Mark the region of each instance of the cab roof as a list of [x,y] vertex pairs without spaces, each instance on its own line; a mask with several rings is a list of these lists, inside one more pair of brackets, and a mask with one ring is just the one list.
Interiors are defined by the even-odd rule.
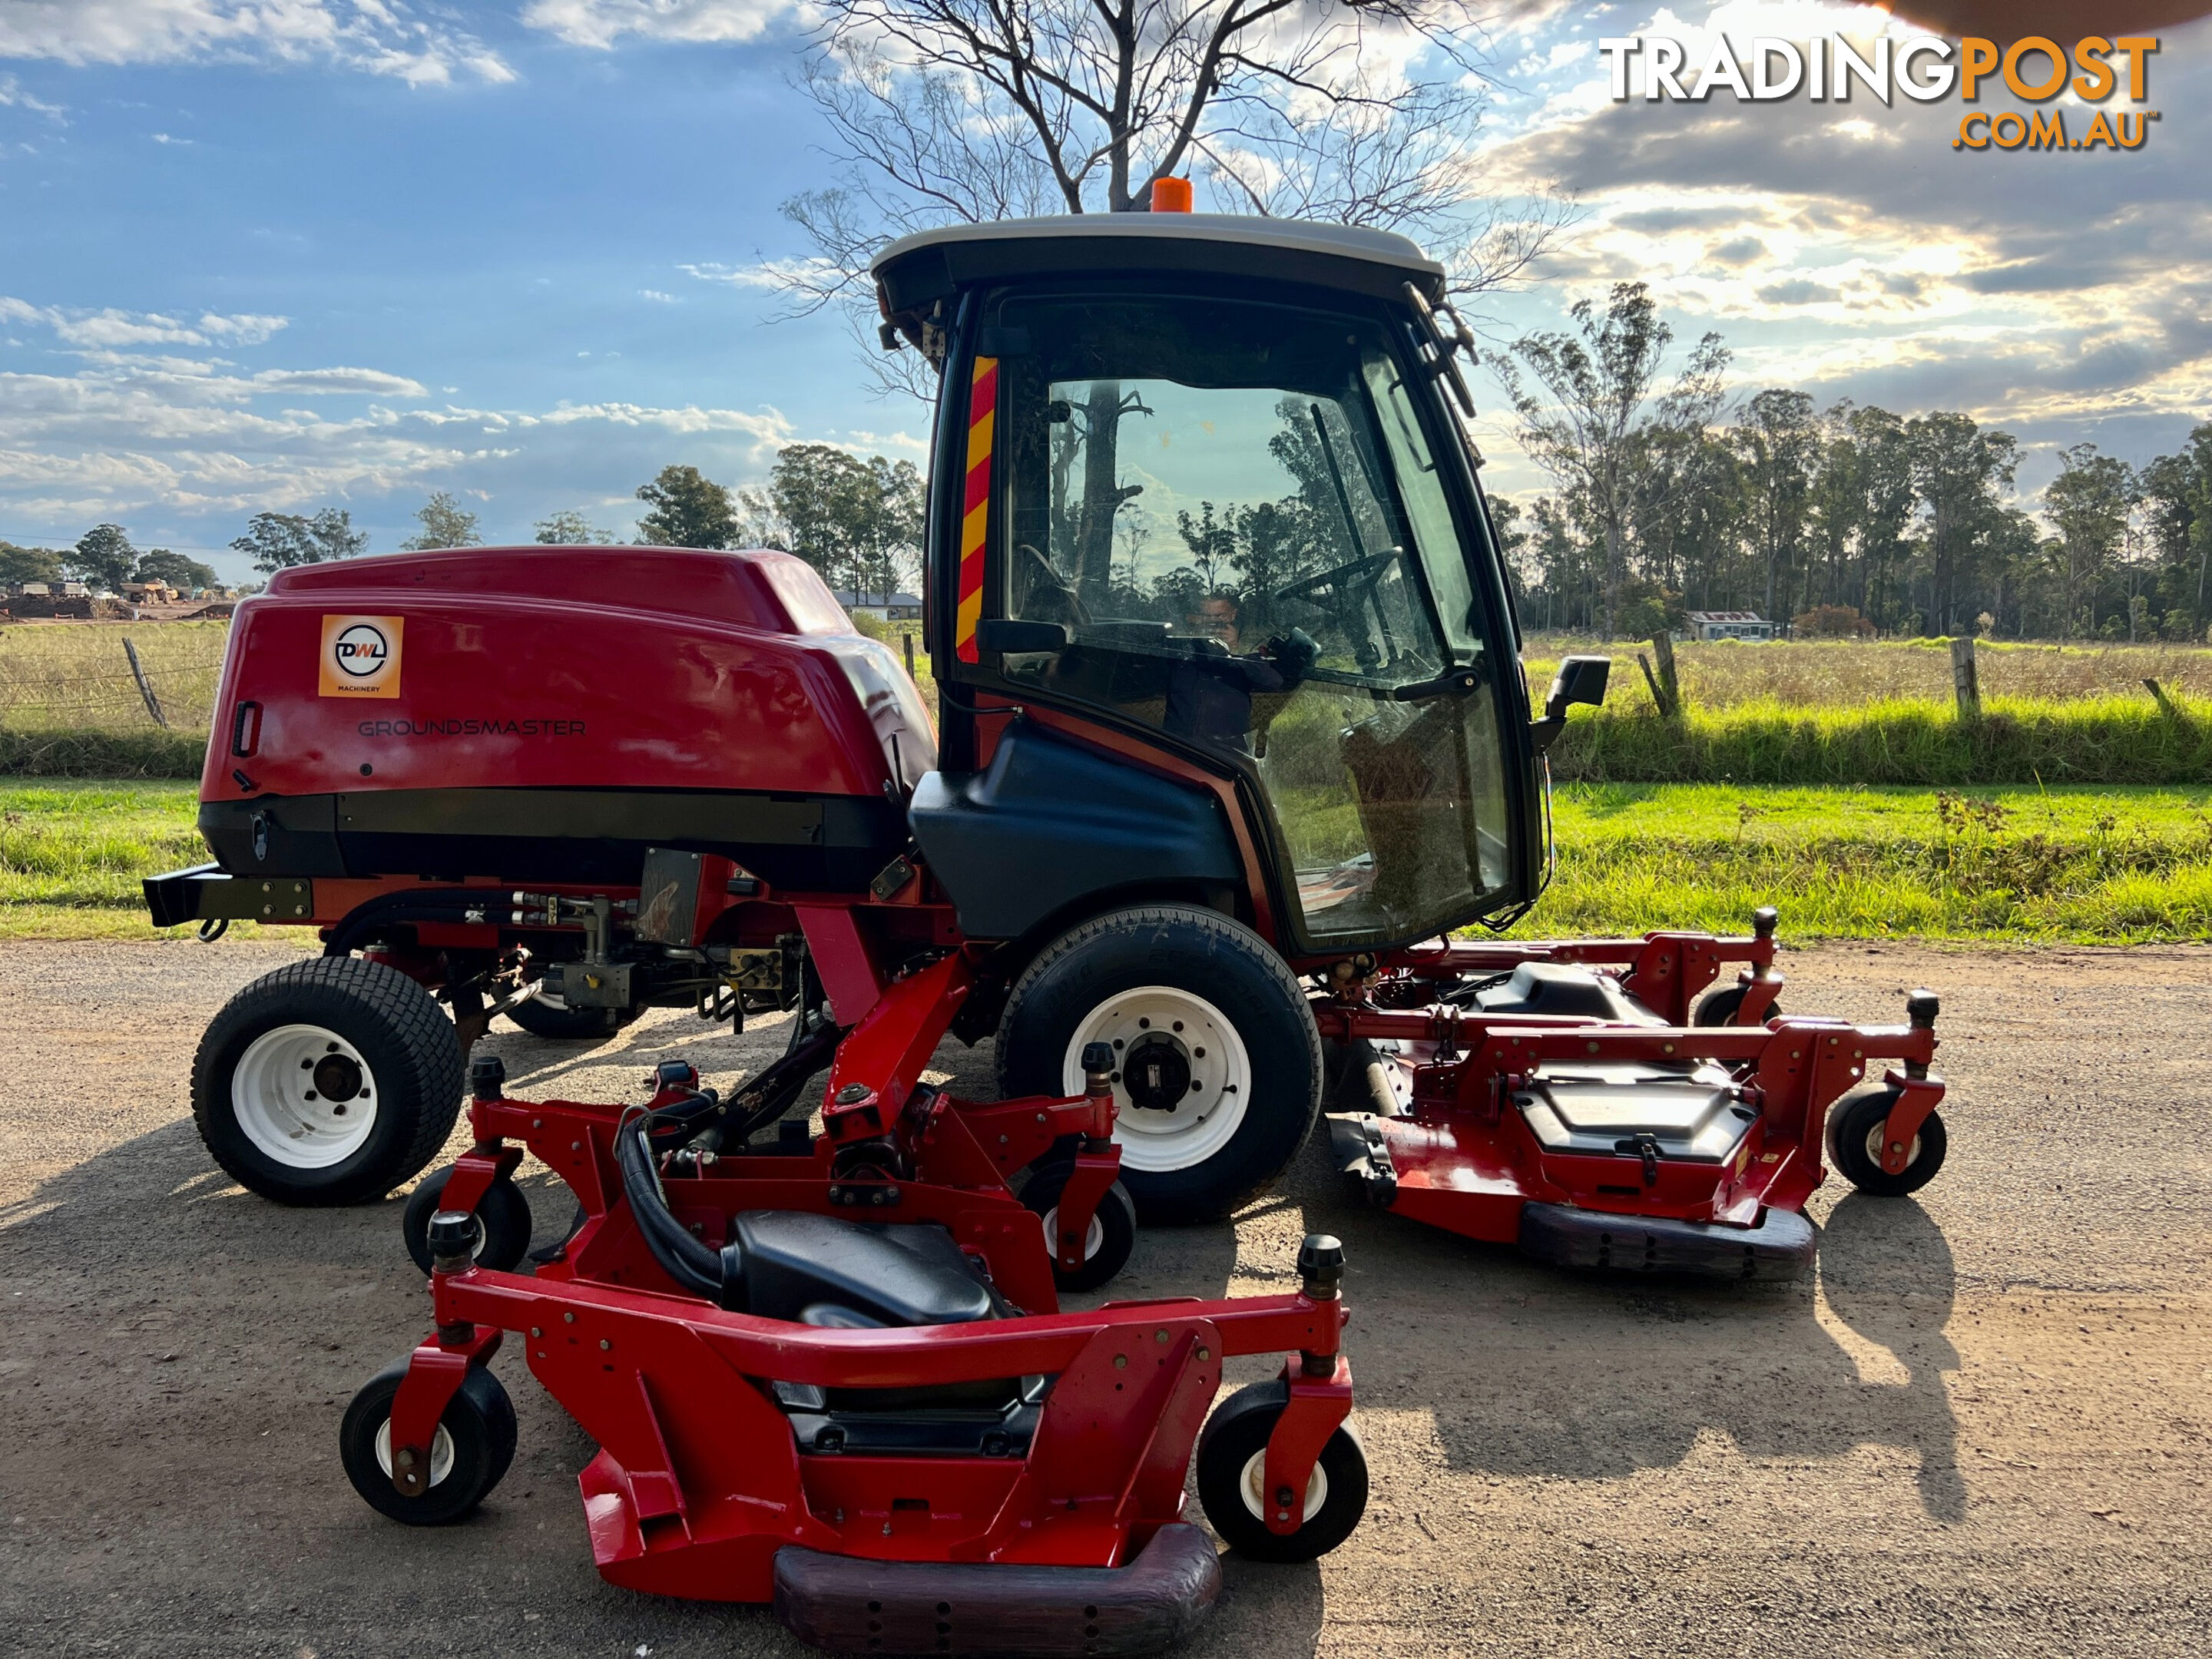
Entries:
[[1218,275],[1306,283],[1396,300],[1409,281],[1433,304],[1445,298],[1444,268],[1403,235],[1361,228],[1255,216],[1146,212],[1036,217],[945,226],[901,238],[883,250],[871,264],[885,316],[910,339],[918,339],[921,323],[936,304],[969,285],[1068,275],[1140,272]]

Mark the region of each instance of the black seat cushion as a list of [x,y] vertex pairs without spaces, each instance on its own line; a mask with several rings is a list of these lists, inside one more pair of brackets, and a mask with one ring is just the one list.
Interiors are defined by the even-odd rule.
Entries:
[[1533,962],[1521,963],[1505,983],[1477,993],[1475,1003],[1485,1013],[1497,1015],[1518,1014],[1595,1018],[1613,1023],[1656,1026],[1668,1023],[1621,989],[1613,980],[1578,964]]
[[794,1212],[750,1211],[733,1216],[731,1236],[744,1279],[744,1310],[764,1317],[828,1326],[917,1326],[970,1322],[992,1318],[997,1310],[990,1289],[944,1226],[931,1224],[861,1224],[830,1217]]

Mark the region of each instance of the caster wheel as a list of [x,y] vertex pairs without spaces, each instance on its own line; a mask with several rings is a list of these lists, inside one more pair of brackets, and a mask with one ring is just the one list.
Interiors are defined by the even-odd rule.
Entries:
[[1875,1196],[1904,1196],[1926,1185],[1942,1168],[1948,1149],[1946,1129],[1939,1112],[1930,1111],[1909,1149],[1907,1167],[1900,1174],[1891,1175],[1881,1164],[1885,1122],[1900,1091],[1880,1086],[1849,1095],[1830,1109],[1826,1126],[1826,1142],[1829,1163],[1857,1188]]
[[[1136,1224],[1134,1204],[1126,1188],[1117,1180],[1099,1201],[1085,1238],[1082,1267],[1071,1272],[1054,1263],[1055,1285],[1063,1291],[1091,1291],[1109,1283],[1126,1264],[1133,1249]],[[1074,1169],[1066,1163],[1049,1163],[1033,1172],[1020,1194],[1023,1204],[1042,1218],[1049,1249],[1058,1224],[1058,1200]]]
[[[481,1227],[475,1258],[478,1265],[498,1271],[512,1271],[527,1254],[532,1241],[532,1220],[526,1195],[510,1179],[495,1180],[475,1209]],[[409,1198],[403,1214],[403,1238],[409,1255],[426,1275],[433,1269],[427,1237],[431,1217],[440,1210],[440,1198],[453,1172],[451,1167],[425,1178]]]
[[[1745,995],[1745,987],[1730,986],[1710,990],[1699,998],[1692,1009],[1691,1024],[1697,1027],[1717,1027],[1735,1024]],[[1782,1012],[1778,998],[1768,1006],[1767,1018],[1778,1017]]]
[[348,1407],[340,1427],[341,1455],[349,1479],[363,1500],[388,1517],[412,1525],[432,1526],[453,1523],[472,1511],[505,1475],[517,1445],[517,1424],[511,1401],[497,1379],[483,1366],[472,1367],[442,1415],[431,1449],[430,1486],[421,1497],[405,1497],[393,1486],[391,1474],[390,1419],[392,1406],[409,1364],[404,1358],[386,1368],[360,1390]]
[[246,1188],[281,1203],[307,1206],[349,1204],[379,1200],[422,1170],[441,1146],[458,1116],[462,1094],[462,1052],[454,1027],[434,998],[412,978],[382,963],[352,957],[323,957],[276,969],[248,985],[217,1013],[200,1042],[193,1064],[191,1094],[195,1124],[216,1162]]
[[1280,1379],[1241,1388],[1213,1412],[1200,1435],[1196,1453],[1199,1495],[1206,1516],[1224,1543],[1251,1559],[1285,1563],[1309,1562],[1334,1548],[1348,1537],[1363,1515],[1368,1495],[1368,1473],[1361,1444],[1348,1423],[1339,1427],[1322,1450],[1304,1498],[1304,1520],[1296,1532],[1279,1535],[1267,1528],[1264,1464],[1267,1440],[1288,1402],[1288,1384]]

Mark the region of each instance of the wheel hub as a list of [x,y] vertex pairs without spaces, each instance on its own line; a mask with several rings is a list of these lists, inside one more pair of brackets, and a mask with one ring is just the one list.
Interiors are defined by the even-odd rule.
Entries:
[[365,1057],[337,1032],[318,1025],[297,1024],[274,1027],[250,1043],[232,1073],[230,1091],[233,1112],[241,1130],[257,1150],[280,1164],[295,1169],[327,1169],[346,1161],[368,1141],[376,1123],[377,1084]]
[[1226,1016],[1206,999],[1178,986],[1137,987],[1103,1000],[1079,1024],[1063,1055],[1063,1091],[1073,1096],[1085,1091],[1082,1049],[1091,1042],[1107,1042],[1115,1053],[1116,1140],[1121,1147],[1124,1169],[1158,1174],[1194,1167],[1218,1153],[1237,1133],[1250,1104],[1251,1065],[1244,1042]]
[[321,1099],[337,1104],[352,1101],[361,1093],[364,1073],[361,1066],[347,1054],[330,1052],[313,1066],[311,1073],[315,1091]]
[[[1238,1488],[1249,1512],[1265,1522],[1268,1517],[1267,1495],[1265,1491],[1265,1447],[1247,1461]],[[1327,1474],[1317,1460],[1307,1485],[1300,1522],[1310,1521],[1326,1504],[1328,1488]]]
[[1191,1060],[1180,1042],[1163,1033],[1152,1033],[1132,1046],[1122,1059],[1121,1076],[1132,1104],[1143,1110],[1176,1112],[1194,1089]]

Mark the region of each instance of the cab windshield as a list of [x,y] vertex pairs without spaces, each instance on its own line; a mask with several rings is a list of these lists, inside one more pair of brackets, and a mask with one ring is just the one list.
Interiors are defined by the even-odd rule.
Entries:
[[1224,758],[1257,781],[1284,861],[1295,872],[1301,934],[1316,948],[1409,939],[1474,914],[1509,879],[1496,678],[1468,562],[1415,399],[1430,395],[1378,317],[1223,299],[1105,297],[1012,301],[1000,306],[982,343],[1000,348],[998,614],[1063,627],[1068,647],[1007,653],[1002,672],[1046,696],[1103,707]]

